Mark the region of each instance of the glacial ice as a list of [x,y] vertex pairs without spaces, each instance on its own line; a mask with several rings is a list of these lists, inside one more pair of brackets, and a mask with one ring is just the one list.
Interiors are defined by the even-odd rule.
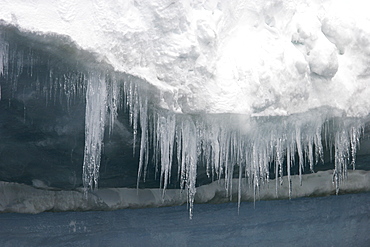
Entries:
[[[0,32],[0,75],[9,83],[11,90],[16,91],[19,77],[23,72],[36,79],[29,86],[53,102],[59,101],[68,108],[71,101],[83,98],[86,105],[85,120],[85,143],[83,169],[83,181],[85,193],[98,188],[100,161],[105,139],[111,134],[119,109],[125,108],[133,133],[133,140],[123,140],[139,146],[137,186],[146,179],[149,164],[155,166],[163,199],[166,195],[173,171],[177,171],[180,189],[185,190],[191,216],[197,192],[197,169],[203,166],[208,177],[214,180],[222,180],[226,195],[231,200],[235,199],[235,185],[238,189],[237,200],[241,201],[244,181],[252,188],[254,199],[273,176],[275,184],[275,194],[279,195],[279,187],[288,184],[288,197],[293,196],[292,174],[298,173],[300,181],[306,165],[313,172],[314,166],[324,161],[324,150],[328,150],[334,161],[333,181],[337,195],[350,166],[355,168],[356,151],[370,112],[368,65],[370,43],[366,37],[369,32],[369,18],[362,12],[364,1],[358,1],[350,6],[355,10],[342,18],[343,10],[349,5],[342,1],[333,7],[333,1],[312,2],[303,0],[296,3],[266,0],[261,2],[185,1],[174,3],[167,1],[137,1],[112,4],[102,1],[55,4],[51,3],[14,1],[3,4],[0,13],[1,24],[4,30],[12,26],[17,27],[24,37],[38,44],[47,44],[41,50],[63,60],[68,60],[65,65],[56,61],[50,63],[47,76],[40,74],[35,67],[39,58],[31,44],[28,48],[12,46],[5,33]],[[59,51],[50,45],[54,36],[61,40]],[[62,47],[72,50],[72,57],[66,57]],[[89,53],[87,60],[79,55]],[[348,27],[353,23],[357,24],[352,30]],[[0,100],[5,97],[0,93]]]

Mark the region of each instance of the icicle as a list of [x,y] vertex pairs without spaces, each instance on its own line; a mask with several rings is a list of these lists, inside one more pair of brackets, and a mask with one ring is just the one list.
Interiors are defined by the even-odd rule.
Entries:
[[139,188],[139,184],[141,175],[142,174],[143,166],[146,166],[148,161],[146,154],[149,150],[147,148],[146,144],[148,141],[148,131],[147,108],[147,100],[146,98],[142,101],[140,101],[140,116],[141,136],[140,147],[139,164],[137,180],[137,188]]
[[312,141],[311,136],[309,136],[308,139],[308,152],[309,166],[311,172],[313,173],[314,172],[313,168],[314,166],[314,162],[313,145],[313,139]]
[[302,177],[303,165],[304,161],[302,148],[301,141],[301,131],[300,127],[296,126],[296,140],[297,150],[299,158],[299,173],[300,185],[302,185]]
[[185,158],[186,154],[186,149],[184,148],[186,144],[185,143],[186,139],[183,138],[184,123],[182,123],[182,127],[181,130],[179,130],[181,133],[182,139],[181,137],[182,142],[177,144],[182,146],[181,147],[180,149],[181,151],[181,171],[180,188],[183,190],[185,188],[186,180],[187,180],[186,173],[186,162],[187,162]]
[[353,169],[354,170],[355,170],[355,166],[356,158],[357,147],[359,143],[359,137],[362,130],[363,132],[363,128],[358,126],[352,126],[350,131],[351,131],[350,135],[351,151],[351,155],[352,159],[351,161],[351,165]]
[[175,116],[176,115],[170,114],[166,117],[163,116],[158,119],[159,127],[157,131],[158,138],[159,142],[160,157],[161,165],[161,170],[160,183],[163,189],[163,194],[166,189],[170,179],[173,153],[176,121]]
[[107,78],[107,103],[108,117],[109,123],[108,121],[109,131],[109,135],[113,134],[113,129],[114,123],[117,117],[118,113],[117,114],[119,103],[119,86],[114,74],[112,74],[111,77]]
[[241,198],[242,194],[241,196],[242,191],[241,191],[242,175],[242,166],[243,165],[239,164],[239,170],[238,185],[238,215],[239,213],[241,201]]
[[289,199],[291,199],[292,188],[291,187],[291,149],[289,145],[288,144],[286,153],[287,163],[287,171],[288,183],[288,187]]
[[315,164],[316,164],[320,161],[322,163],[324,163],[324,158],[322,142],[321,133],[321,127],[316,127],[316,133],[314,138],[315,152],[316,160]]
[[104,132],[107,109],[107,90],[105,76],[97,72],[93,72],[89,74],[87,81],[86,102],[85,125],[85,147],[84,152],[83,175],[83,183],[85,191],[89,189],[94,189],[98,187],[98,181],[100,164],[101,154],[103,144]]
[[186,160],[182,164],[182,169],[185,170],[185,181],[187,189],[189,206],[189,216],[191,220],[193,213],[193,205],[196,191],[196,187],[197,163],[198,158],[197,157],[197,146],[196,127],[191,119],[186,119],[183,127],[181,131],[182,138],[183,142],[181,143],[182,147],[181,146],[182,152],[182,160]]
[[180,188],[182,189],[183,187],[180,181],[182,181],[182,174],[181,170],[182,164],[182,152],[181,154],[182,148],[181,150],[182,144],[182,137],[181,132],[178,128],[176,131],[176,141],[177,151],[176,149],[177,157],[177,161],[178,165],[177,169],[178,173],[177,175],[179,183],[180,183]]
[[283,182],[282,178],[283,174],[282,161],[281,153],[282,155],[282,140],[281,138],[277,138],[276,143],[276,148],[275,167],[275,172],[276,190],[276,196],[278,196],[278,181],[280,186],[281,186]]
[[9,46],[7,42],[2,38],[2,34],[0,32],[0,78],[1,76],[6,77],[8,74],[8,69],[9,51]]

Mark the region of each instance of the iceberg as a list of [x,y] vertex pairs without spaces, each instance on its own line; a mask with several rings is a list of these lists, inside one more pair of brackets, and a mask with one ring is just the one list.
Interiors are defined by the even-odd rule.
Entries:
[[[12,150],[10,143],[25,150],[39,152],[52,161],[62,159],[61,163],[68,167],[79,165],[81,171],[64,176],[70,182],[67,189],[75,189],[81,186],[87,199],[94,194],[105,196],[104,189],[99,189],[102,165],[121,163],[123,167],[129,167],[125,177],[131,186],[139,188],[156,180],[163,202],[173,188],[179,189],[173,200],[180,203],[188,202],[191,216],[198,192],[216,180],[223,185],[227,199],[240,201],[251,195],[257,199],[261,189],[273,181],[276,196],[282,186],[286,186],[288,198],[295,197],[294,187],[299,186],[305,173],[315,173],[318,166],[328,164],[333,171],[329,181],[334,183],[335,193],[339,193],[344,180],[348,177],[348,168],[355,168],[360,142],[367,143],[370,109],[370,94],[368,65],[370,56],[370,21],[364,7],[365,1],[288,1],[201,1],[124,1],[115,3],[104,1],[11,1],[3,1],[0,16],[0,89],[1,109],[5,117],[0,141],[3,150]],[[25,183],[29,180],[41,182],[43,188],[58,187],[53,179],[48,184],[40,178],[30,178],[25,175],[17,180],[9,167],[0,178],[7,182]],[[10,152],[0,155],[4,167],[13,162],[21,166],[22,158],[12,156]],[[19,137],[18,125],[26,133],[30,133],[29,140]],[[176,199],[180,192],[185,191],[185,199]],[[12,211],[5,204],[4,211]],[[297,174],[300,182],[294,183]],[[368,186],[363,186],[361,190],[368,190]],[[101,206],[81,207],[87,209]],[[151,202],[142,202],[143,207]],[[64,178],[57,175],[59,181]]]

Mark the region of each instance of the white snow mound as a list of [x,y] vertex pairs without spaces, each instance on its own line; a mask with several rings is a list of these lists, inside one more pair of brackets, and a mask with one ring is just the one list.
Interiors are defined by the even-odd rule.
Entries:
[[370,110],[369,64],[370,58],[370,17],[367,12],[368,3],[363,0],[348,1],[344,0],[294,1],[272,0],[255,1],[191,0],[184,1],[150,0],[123,1],[83,0],[43,1],[1,0],[0,19],[17,26],[22,30],[67,35],[82,48],[99,54],[100,59],[112,64],[116,70],[139,76],[160,89],[162,101],[159,106],[178,112],[237,113],[253,115],[288,115],[323,106],[333,107],[344,111],[347,116],[367,116]]

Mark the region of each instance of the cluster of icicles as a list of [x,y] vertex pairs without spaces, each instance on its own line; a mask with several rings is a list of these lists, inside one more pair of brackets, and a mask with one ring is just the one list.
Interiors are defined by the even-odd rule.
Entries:
[[[37,77],[32,86],[40,93],[46,95],[46,99],[54,100],[58,98],[68,106],[72,100],[86,97],[84,162],[83,167],[83,183],[86,191],[97,188],[98,184],[101,153],[103,149],[104,133],[107,128],[111,134],[119,107],[125,107],[134,135],[134,151],[137,144],[140,148],[137,181],[138,185],[147,175],[148,165],[153,164],[160,173],[160,185],[164,194],[171,179],[172,170],[177,169],[181,189],[187,192],[191,218],[196,187],[197,169],[204,167],[208,176],[214,180],[225,178],[225,190],[231,193],[233,177],[247,178],[248,183],[256,190],[269,181],[270,175],[275,175],[276,189],[282,181],[285,173],[289,179],[289,196],[291,192],[291,178],[293,164],[298,164],[298,172],[301,176],[306,164],[313,171],[314,165],[323,161],[324,147],[332,153],[335,163],[333,178],[337,193],[341,182],[346,176],[347,166],[355,167],[356,150],[363,127],[362,119],[354,118],[342,118],[329,109],[316,109],[311,112],[282,117],[264,117],[256,118],[239,115],[222,114],[218,115],[196,114],[197,115],[177,114],[167,110],[157,108],[151,104],[152,93],[145,87],[142,79],[128,75],[94,68],[90,66],[79,70],[75,68],[67,69],[49,68],[49,73],[42,78]],[[16,91],[17,79],[23,73],[28,73],[30,77],[35,77],[32,66],[40,59],[30,51],[10,49],[6,42],[0,40],[0,74]],[[273,166],[274,174],[269,174]],[[239,202],[241,186],[239,182]]]
[[298,174],[301,176],[306,164],[313,173],[314,165],[320,162],[324,163],[324,148],[330,151],[330,160],[334,159],[335,167],[333,177],[337,193],[349,167],[355,168],[356,151],[363,128],[362,119],[337,117],[333,116],[333,109],[316,109],[311,112],[284,117],[266,117],[252,118],[241,115],[222,114],[218,115],[202,115],[176,114],[167,110],[156,109],[148,104],[149,93],[140,86],[141,79],[127,77],[121,82],[110,75],[90,73],[87,80],[85,136],[84,184],[85,188],[92,189],[97,187],[98,183],[100,157],[106,124],[111,132],[122,97],[134,134],[134,146],[139,142],[140,147],[137,186],[141,180],[145,180],[148,164],[153,164],[160,173],[160,185],[164,193],[171,178],[172,170],[176,168],[181,188],[187,191],[190,213],[191,218],[196,187],[197,169],[203,166],[208,177],[214,180],[225,179],[225,190],[231,197],[232,187],[232,179],[238,176],[240,182],[238,200],[240,202],[241,181],[245,176],[255,191],[269,181],[271,168],[273,166],[277,193],[278,186],[282,184],[284,171],[288,178],[289,195],[291,195],[291,177],[293,164],[298,164]]

